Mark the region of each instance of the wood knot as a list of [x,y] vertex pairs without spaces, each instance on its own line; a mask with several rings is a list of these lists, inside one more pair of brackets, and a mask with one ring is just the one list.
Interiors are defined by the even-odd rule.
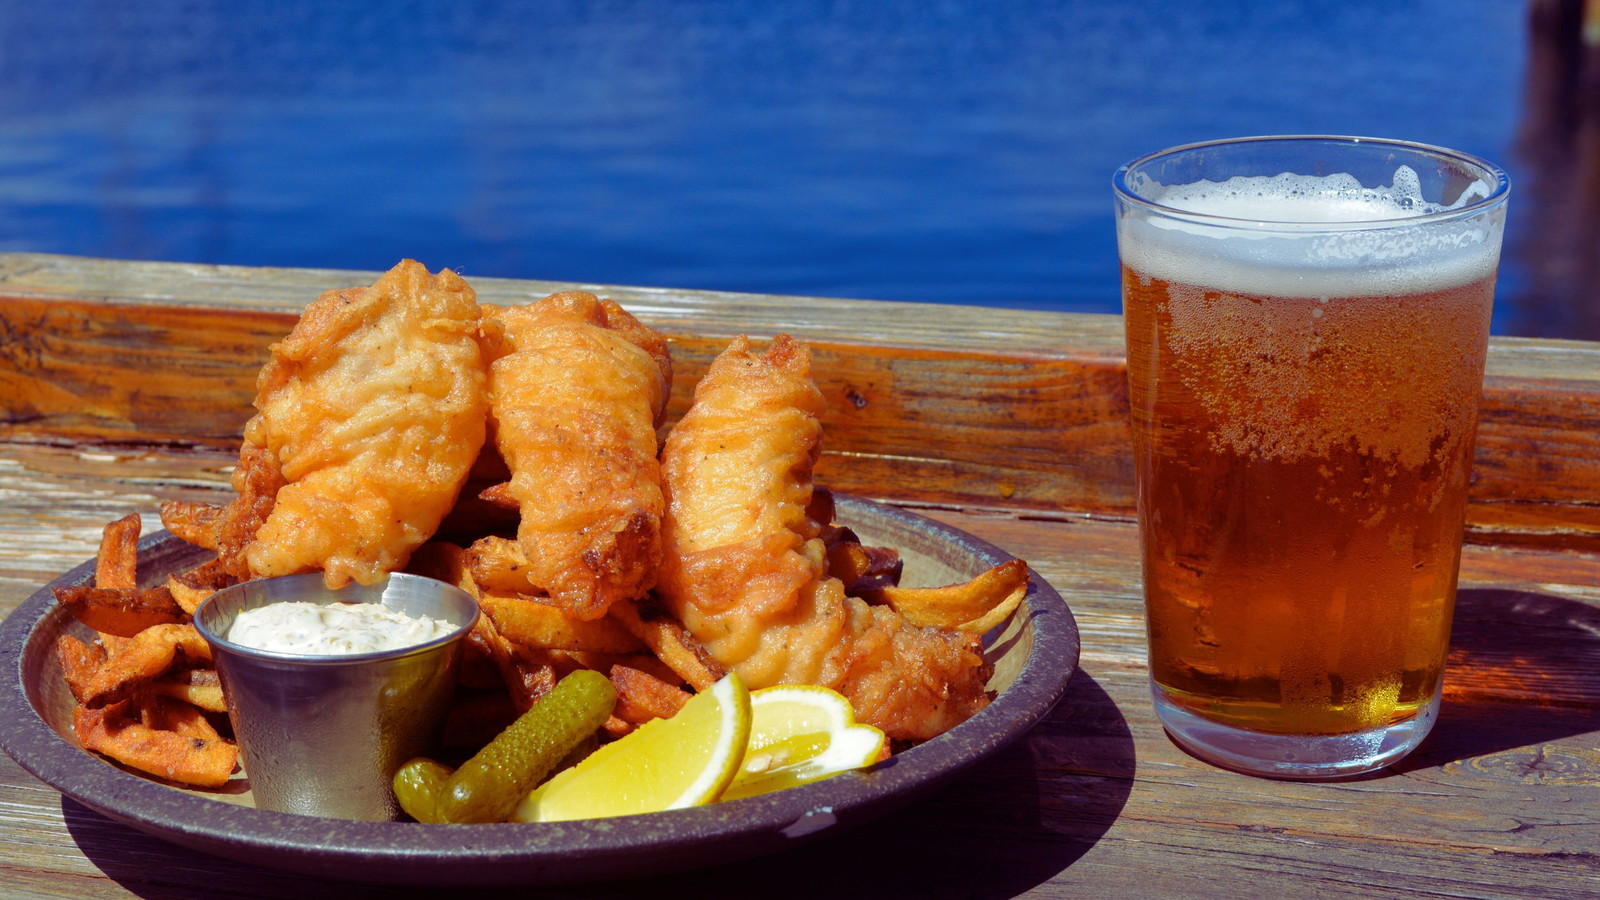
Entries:
[[1539,744],[1496,753],[1465,761],[1463,765],[1475,772],[1498,780],[1526,784],[1557,785],[1587,785],[1600,786],[1600,751],[1553,744]]

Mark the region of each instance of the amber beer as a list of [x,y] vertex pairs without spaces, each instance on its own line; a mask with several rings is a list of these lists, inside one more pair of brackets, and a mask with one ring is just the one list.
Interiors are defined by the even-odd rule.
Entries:
[[[1125,201],[1118,222],[1152,691],[1161,720],[1179,742],[1206,759],[1246,771],[1295,777],[1330,777],[1376,767],[1408,751],[1424,736],[1436,713],[1450,630],[1503,214],[1503,195],[1490,222],[1466,214],[1424,199],[1416,170],[1391,164],[1392,186],[1362,189],[1349,176],[1208,178],[1164,193],[1148,207]],[[1487,197],[1496,188],[1483,183],[1464,193]]]
[[1317,297],[1271,296],[1172,282],[1123,267],[1135,446],[1152,676],[1171,701],[1214,721],[1277,734],[1344,734],[1392,725],[1411,716],[1438,691],[1449,635],[1493,285],[1492,277],[1401,296]]

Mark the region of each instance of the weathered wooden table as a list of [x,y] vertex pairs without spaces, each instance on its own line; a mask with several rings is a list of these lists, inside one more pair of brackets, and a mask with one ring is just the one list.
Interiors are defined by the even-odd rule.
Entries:
[[[1262,780],[1215,769],[1179,751],[1164,735],[1148,705],[1121,341],[1118,317],[599,287],[670,337],[678,372],[672,411],[681,414],[695,379],[731,335],[790,332],[810,343],[829,406],[821,480],[835,489],[889,501],[958,526],[1026,558],[1069,602],[1082,632],[1082,667],[1055,713],[1027,737],[940,792],[866,826],[783,853],[687,875],[544,892],[540,896],[1207,897],[1599,897],[1600,885],[1600,344],[1496,339],[1491,351],[1457,621],[1440,724],[1414,756],[1372,778],[1316,785]],[[94,552],[103,523],[132,510],[152,521],[163,498],[223,498],[265,345],[286,333],[299,309],[326,288],[368,283],[373,273],[226,268],[0,254],[0,615]],[[117,824],[58,794],[0,755],[0,895],[74,898],[124,896],[341,897],[400,893],[320,882],[198,855]],[[519,303],[570,285],[473,278],[484,300]]]

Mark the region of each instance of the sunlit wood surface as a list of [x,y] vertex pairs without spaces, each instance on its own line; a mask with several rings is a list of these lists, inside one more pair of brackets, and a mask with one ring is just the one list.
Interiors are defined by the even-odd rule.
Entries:
[[[821,480],[836,489],[897,503],[970,531],[1024,558],[1069,601],[1083,636],[1082,666],[1058,710],[1027,737],[940,792],[866,826],[764,858],[682,875],[515,895],[565,897],[1591,897],[1600,895],[1600,344],[1495,339],[1491,352],[1457,622],[1441,723],[1414,756],[1374,777],[1332,784],[1281,783],[1223,772],[1190,758],[1166,739],[1148,704],[1119,318],[590,285],[670,336],[677,372],[672,417],[682,412],[695,379],[731,335],[789,332],[811,344],[829,405]],[[324,289],[371,282],[374,273],[226,268],[0,254],[0,615],[94,552],[103,523],[134,510],[153,523],[163,498],[226,498],[227,474],[266,345],[286,333],[299,309]],[[0,895],[60,897],[329,897],[410,895],[406,892],[314,881],[195,854],[115,823],[58,794],[0,756]],[[485,300],[519,303],[574,285],[483,279],[464,273]]]

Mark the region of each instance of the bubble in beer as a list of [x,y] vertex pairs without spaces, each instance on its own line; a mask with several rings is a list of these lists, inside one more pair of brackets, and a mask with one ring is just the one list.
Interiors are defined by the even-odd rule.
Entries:
[[1406,227],[1409,220],[1451,212],[1489,195],[1489,185],[1476,181],[1448,205],[1425,200],[1419,175],[1408,166],[1399,166],[1390,184],[1367,188],[1350,174],[1257,176],[1170,186],[1142,184],[1138,192],[1173,213],[1118,223],[1130,232],[1122,245],[1124,259],[1135,271],[1167,280],[1204,284],[1238,292],[1282,296],[1359,296],[1455,286],[1480,279],[1494,270],[1498,255],[1498,227],[1482,217],[1468,216],[1450,223],[1429,222],[1427,227]]
[[[1362,453],[1415,469],[1470,437],[1475,408],[1459,399],[1475,395],[1475,368],[1437,364],[1429,360],[1476,358],[1489,325],[1483,295],[1492,291],[1499,231],[1480,217],[1413,228],[1403,222],[1447,209],[1425,201],[1417,172],[1400,166],[1389,185],[1367,188],[1350,175],[1252,177],[1163,188],[1156,202],[1197,214],[1227,218],[1230,228],[1215,228],[1193,217],[1124,222],[1123,257],[1146,293],[1155,297],[1173,364],[1186,392],[1211,417],[1213,450],[1265,458],[1313,458],[1360,435]],[[1259,231],[1236,227],[1242,219],[1263,224]],[[1419,353],[1416,348],[1444,344],[1442,353]],[[1471,202],[1472,187],[1455,204]]]

